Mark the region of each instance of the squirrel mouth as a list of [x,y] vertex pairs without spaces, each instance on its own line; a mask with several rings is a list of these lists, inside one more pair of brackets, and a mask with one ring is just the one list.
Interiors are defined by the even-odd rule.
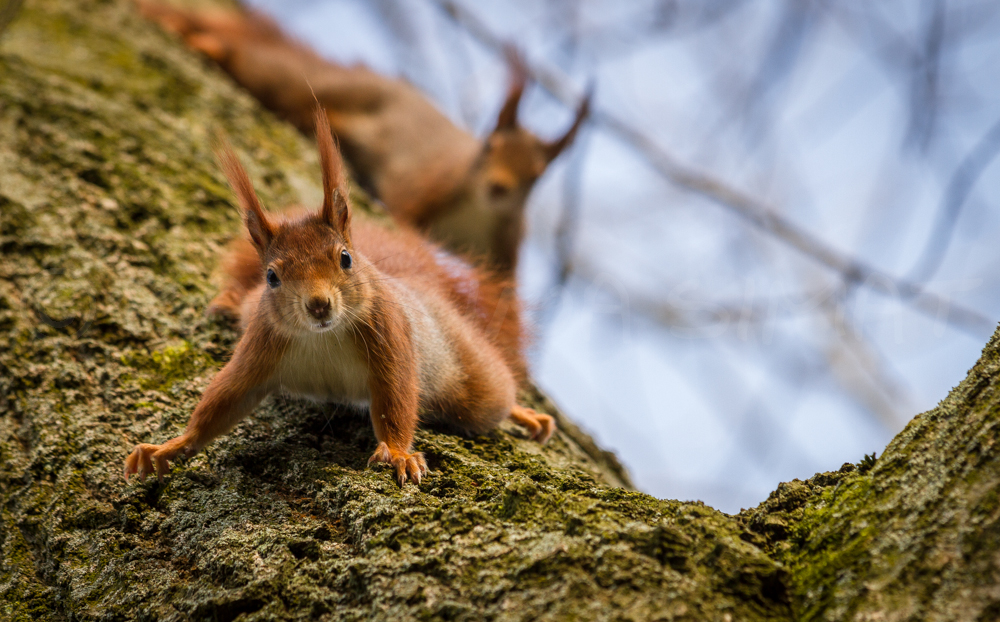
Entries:
[[312,328],[317,332],[324,332],[332,328],[334,323],[332,319],[312,324]]

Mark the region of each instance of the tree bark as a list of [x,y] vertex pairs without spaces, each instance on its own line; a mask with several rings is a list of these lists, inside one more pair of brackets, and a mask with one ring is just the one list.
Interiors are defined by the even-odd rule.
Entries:
[[[427,454],[432,471],[420,486],[397,487],[389,470],[364,466],[376,442],[365,418],[343,409],[282,398],[269,399],[248,421],[189,461],[177,464],[165,482],[125,483],[120,473],[125,455],[139,441],[161,442],[179,433],[208,381],[230,354],[236,335],[229,325],[204,318],[218,250],[239,230],[238,216],[211,150],[220,132],[241,151],[266,206],[319,205],[319,170],[313,144],[273,118],[220,74],[139,17],[126,0],[29,0],[0,40],[0,552],[0,618],[14,620],[535,619],[654,620],[929,619],[988,620],[1000,613],[997,562],[1000,545],[998,481],[997,337],[964,383],[938,409],[917,417],[877,462],[782,485],[757,509],[732,517],[698,503],[659,500],[631,490],[623,468],[562,416],[558,435],[542,449],[513,427],[473,439],[422,429],[416,445]],[[556,410],[534,390],[523,397],[540,410]],[[362,210],[379,217],[361,194],[354,198]]]
[[807,481],[781,484],[761,506],[740,516],[761,539],[755,540],[789,571],[797,620],[917,621],[960,620],[987,622],[1000,619],[1000,390],[1000,330],[985,346],[982,356],[965,379],[936,408],[914,418],[876,461],[866,460],[859,465],[845,465],[839,472],[820,474]]

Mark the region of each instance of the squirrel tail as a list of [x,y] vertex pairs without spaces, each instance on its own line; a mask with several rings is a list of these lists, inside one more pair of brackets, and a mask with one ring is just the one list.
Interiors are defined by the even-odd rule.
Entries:
[[264,42],[282,42],[287,39],[275,22],[257,11],[236,10],[220,8],[198,10],[181,8],[155,0],[134,0],[140,12],[146,19],[156,22],[164,29],[181,37],[187,45],[219,62],[224,62],[236,44],[258,44]]
[[135,0],[136,5],[143,16],[147,19],[157,22],[165,29],[181,36],[186,36],[200,28],[200,24],[195,12],[178,8],[161,2],[148,0]]
[[264,280],[261,261],[257,251],[251,242],[244,238],[238,238],[231,243],[222,264],[222,270],[225,276],[225,282],[222,290],[212,301],[207,310],[208,315],[222,315],[239,321],[243,301],[251,291],[262,284]]

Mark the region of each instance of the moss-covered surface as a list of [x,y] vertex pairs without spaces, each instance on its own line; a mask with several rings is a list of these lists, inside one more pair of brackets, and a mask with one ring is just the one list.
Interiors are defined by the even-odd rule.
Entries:
[[133,443],[162,441],[179,433],[208,381],[229,355],[236,336],[230,326],[204,318],[218,251],[238,229],[238,219],[212,155],[212,140],[223,131],[243,154],[266,204],[317,203],[316,160],[311,144],[264,112],[223,77],[136,16],[126,0],[29,0],[0,43],[0,620],[538,619],[620,620],[997,620],[1000,614],[1000,336],[994,336],[968,377],[938,408],[916,417],[878,459],[782,485],[760,506],[733,518],[696,503],[663,501],[621,488],[629,483],[621,467],[534,391],[525,400],[560,417],[560,433],[543,450],[512,427],[474,440],[423,429],[417,439],[433,470],[420,486],[397,487],[387,470],[364,468],[375,443],[368,422],[359,413],[282,398],[271,399],[237,430],[175,469],[165,483],[124,484],[121,465]]
[[[229,354],[236,335],[229,326],[203,318],[218,250],[238,229],[237,216],[210,150],[214,135],[222,130],[242,153],[267,205],[317,202],[314,148],[290,128],[276,122],[220,75],[139,18],[125,0],[31,0],[0,41],[0,617],[4,620],[164,620],[379,619],[782,620],[790,618],[786,574],[758,547],[742,522],[697,503],[662,501],[615,486],[628,483],[618,464],[563,419],[563,430],[543,450],[512,427],[474,440],[425,429],[416,438],[433,470],[420,486],[397,487],[387,470],[364,468],[375,443],[368,422],[358,413],[281,398],[270,400],[232,433],[186,463],[177,464],[165,483],[123,483],[122,460],[137,441],[163,442],[180,431],[207,383]],[[552,410],[538,394],[525,396],[540,407]]]
[[796,618],[803,620],[915,621],[1000,621],[1000,366],[1000,330],[985,347],[982,356],[966,378],[938,407],[914,418],[873,464],[847,465],[838,473],[821,474],[806,482],[783,483],[762,506],[743,514],[744,521],[762,538],[758,541],[789,569]]

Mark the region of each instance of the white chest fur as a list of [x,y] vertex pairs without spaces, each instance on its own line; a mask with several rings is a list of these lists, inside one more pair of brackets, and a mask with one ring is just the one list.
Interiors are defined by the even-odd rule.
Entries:
[[314,400],[356,404],[367,404],[370,400],[368,369],[364,351],[359,351],[350,335],[346,335],[335,329],[324,333],[311,334],[294,339],[289,345],[277,368],[274,380],[281,391],[287,394]]
[[430,304],[426,304],[407,287],[395,286],[395,296],[402,301],[401,307],[407,317],[416,356],[421,397],[425,399],[434,399],[450,391],[460,381],[462,373],[459,362],[451,345],[449,336],[445,334],[439,314]]

